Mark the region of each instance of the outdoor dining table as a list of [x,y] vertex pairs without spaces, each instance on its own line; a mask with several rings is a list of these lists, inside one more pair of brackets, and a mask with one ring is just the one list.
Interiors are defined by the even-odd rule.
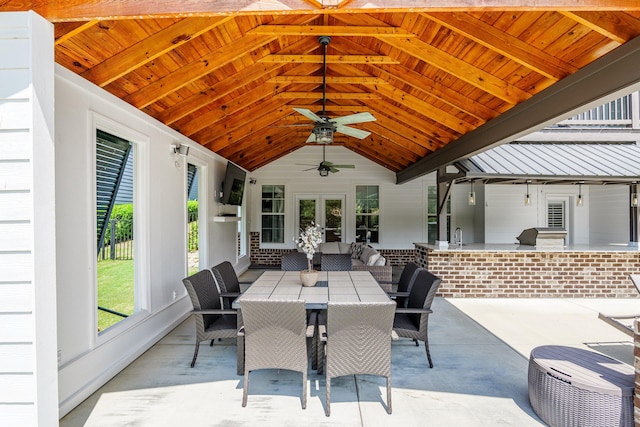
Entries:
[[241,301],[245,299],[297,299],[304,300],[307,309],[326,309],[329,301],[338,302],[382,302],[389,301],[389,297],[369,271],[320,271],[317,284],[312,287],[303,286],[300,277],[300,271],[275,271],[267,270],[239,297],[232,304],[233,309],[239,309]]
[[[286,299],[299,299],[305,301],[305,307],[309,310],[322,310],[327,308],[329,302],[351,302],[355,303],[380,302],[386,302],[391,300],[369,271],[320,271],[317,284],[312,287],[303,286],[300,277],[300,271],[285,271],[267,270],[240,296],[233,301],[232,308],[238,309],[238,323],[240,328],[242,323],[241,302],[246,299],[252,300],[261,299],[269,300]],[[244,365],[243,343],[238,341],[238,361],[237,372],[239,376],[244,374]]]

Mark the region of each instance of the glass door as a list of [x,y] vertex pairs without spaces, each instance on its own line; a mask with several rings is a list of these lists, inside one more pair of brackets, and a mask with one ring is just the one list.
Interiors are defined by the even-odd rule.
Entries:
[[338,242],[343,241],[344,220],[343,211],[345,203],[345,195],[297,195],[296,212],[297,229],[301,230],[313,222],[320,225],[324,242]]

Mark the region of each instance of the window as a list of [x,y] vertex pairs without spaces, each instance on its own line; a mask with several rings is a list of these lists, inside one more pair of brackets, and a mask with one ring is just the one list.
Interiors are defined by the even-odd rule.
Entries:
[[200,207],[199,200],[200,188],[199,184],[200,180],[200,168],[194,164],[188,163],[186,179],[187,179],[187,231],[187,274],[190,275],[200,271],[200,265],[199,260],[204,258],[200,256],[200,217],[199,213]]
[[97,129],[96,136],[96,220],[98,258],[97,263],[97,306],[98,332],[102,332],[136,312],[135,293],[134,232],[135,150],[131,142]]
[[379,187],[375,185],[371,186],[356,186],[356,198],[355,202],[356,210],[356,232],[355,234],[357,242],[375,243],[379,243]]
[[[434,186],[428,186],[427,207],[427,236],[429,244],[435,244],[438,234],[438,229],[437,224],[438,216],[437,211],[438,207],[437,186],[433,185]],[[447,231],[447,241],[450,241],[450,224],[451,210],[450,197],[446,204],[446,219],[447,223],[446,227]]]
[[565,228],[565,202],[549,202],[547,209],[547,223],[549,228]]
[[284,211],[285,203],[285,190],[284,185],[262,185],[262,218],[261,239],[262,243],[284,243],[285,221],[285,215]]

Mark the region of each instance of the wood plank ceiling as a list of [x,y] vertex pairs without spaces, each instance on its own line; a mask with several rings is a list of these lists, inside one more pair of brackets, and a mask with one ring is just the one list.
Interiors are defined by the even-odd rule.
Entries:
[[371,6],[372,2],[352,0],[335,1],[297,0],[142,2],[137,0],[39,1],[7,0],[0,4],[0,11],[33,9],[55,24],[55,61],[211,150],[252,171],[304,146],[312,127],[309,119],[291,109],[295,107],[322,110],[322,47],[317,40],[320,35],[332,36],[327,51],[327,115],[333,117],[369,111],[377,120],[352,126],[372,133],[362,140],[336,133],[335,142],[397,173],[500,115],[632,39],[640,35],[640,2],[607,0],[569,1],[536,1],[536,8],[512,7],[513,2],[493,0],[466,1],[380,1],[390,7]]

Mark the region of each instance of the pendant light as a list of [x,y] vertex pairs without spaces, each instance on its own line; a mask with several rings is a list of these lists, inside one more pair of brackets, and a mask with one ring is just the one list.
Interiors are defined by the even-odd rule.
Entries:
[[577,184],[579,185],[579,191],[576,203],[578,207],[582,207],[583,205],[583,199],[581,189],[582,182],[581,182]]
[[473,206],[477,205],[476,204],[476,195],[474,189],[474,181],[471,181],[471,189],[469,193],[468,194],[468,205]]
[[529,190],[529,186],[530,180],[527,180],[526,183],[526,192],[524,202],[525,206],[529,206],[531,203]]

